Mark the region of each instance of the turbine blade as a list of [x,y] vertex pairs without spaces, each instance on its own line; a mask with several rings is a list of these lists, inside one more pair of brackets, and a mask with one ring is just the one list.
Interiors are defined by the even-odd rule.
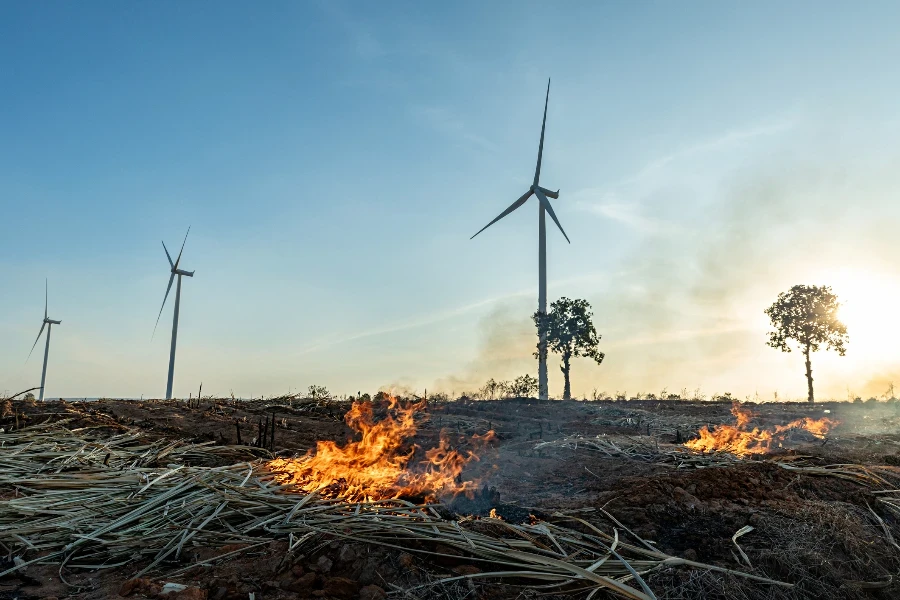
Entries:
[[33,352],[34,349],[41,336],[46,325],[46,322],[44,322],[41,327],[39,333],[27,358],[26,359],[26,364],[29,358]]
[[150,339],[152,340],[163,310],[165,304],[167,299],[168,293],[170,292],[175,275],[174,271],[170,276],[169,282],[168,284],[166,293],[158,316],[157,321],[154,327],[153,334]]
[[571,243],[554,212],[552,207],[544,193],[539,190],[536,190],[535,193],[541,202],[545,209],[550,215],[564,236],[567,242]]
[[548,77],[548,85],[545,99],[545,103],[539,147],[539,152],[537,160],[535,175],[533,185],[538,185],[539,181],[542,159],[542,153],[544,141],[547,110],[548,101],[549,99],[550,79]]
[[518,208],[526,202],[533,192],[532,190],[529,190],[511,205],[497,217],[480,230],[469,239],[472,239],[489,227]]
[[190,230],[190,226],[189,226],[180,251],[178,257],[175,262],[175,267],[173,268],[177,268],[180,262],[180,258],[181,258],[184,246]]
[[46,319],[48,315],[48,283],[46,277],[45,280],[45,316],[44,318]]
[[168,261],[170,265],[170,268],[174,269],[175,267],[173,261],[172,263],[171,257],[163,241],[162,244],[166,253]]

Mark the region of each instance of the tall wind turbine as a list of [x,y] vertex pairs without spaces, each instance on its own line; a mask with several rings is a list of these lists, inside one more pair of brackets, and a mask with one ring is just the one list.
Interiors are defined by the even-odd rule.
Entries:
[[177,274],[178,280],[175,301],[171,344],[166,393],[166,399],[172,399],[172,393],[176,345],[180,303],[181,287],[181,280],[182,276],[193,277],[194,271],[189,272],[178,268],[186,240],[190,230],[189,227],[176,261],[173,263],[170,255],[163,241],[162,243],[170,266],[170,277],[166,292],[154,330],[154,334],[163,310],[174,279]]
[[[511,213],[520,207],[534,194],[539,200],[539,288],[538,309],[540,313],[546,313],[546,290],[547,286],[546,265],[546,233],[545,216],[547,212],[559,228],[567,242],[571,243],[553,210],[548,198],[558,199],[560,191],[553,192],[539,185],[546,122],[547,106],[549,98],[550,80],[548,82],[536,167],[533,182],[528,191],[524,194],[497,217],[476,233],[472,239],[493,224]],[[539,393],[539,398],[545,401],[548,397],[547,361],[547,340],[546,333],[542,333],[539,342],[539,367],[538,371]]]
[[45,384],[47,368],[51,329],[53,324],[61,324],[61,321],[48,319],[48,287],[46,279],[45,281],[45,313],[41,328],[26,361],[31,355],[44,330],[45,325],[47,327],[47,331],[41,381],[39,400],[43,402],[44,396]]

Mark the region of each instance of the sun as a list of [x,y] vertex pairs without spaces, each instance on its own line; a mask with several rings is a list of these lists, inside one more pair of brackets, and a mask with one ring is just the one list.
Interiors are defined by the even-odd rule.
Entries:
[[830,273],[821,279],[821,284],[829,285],[840,301],[839,318],[847,327],[850,343],[847,351],[859,355],[870,355],[890,359],[890,355],[897,352],[897,341],[900,334],[897,300],[900,296],[900,281],[885,274],[862,270],[847,269]]

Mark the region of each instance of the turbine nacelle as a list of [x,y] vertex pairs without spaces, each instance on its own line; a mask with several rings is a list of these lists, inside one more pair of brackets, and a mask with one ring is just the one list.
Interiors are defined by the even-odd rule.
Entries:
[[555,192],[552,191],[537,185],[532,185],[530,189],[533,193],[534,191],[539,190],[545,195],[550,198],[557,199],[559,198],[559,189]]
[[49,324],[61,324],[61,321],[57,320],[53,320],[46,318],[45,318],[43,322]]
[[179,269],[174,269],[173,268],[172,273],[179,275],[191,277],[193,277],[195,271],[190,271],[190,272]]

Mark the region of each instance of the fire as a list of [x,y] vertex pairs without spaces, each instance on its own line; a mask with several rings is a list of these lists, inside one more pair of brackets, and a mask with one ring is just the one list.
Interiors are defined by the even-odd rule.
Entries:
[[[386,418],[375,421],[372,402],[355,402],[345,416],[345,423],[361,437],[343,446],[331,441],[318,441],[315,453],[299,459],[276,459],[269,462],[269,468],[275,473],[277,482],[295,484],[305,491],[350,501],[367,501],[406,497],[422,497],[426,500],[434,500],[438,495],[468,492],[477,488],[476,481],[457,481],[463,469],[470,462],[480,460],[472,450],[461,451],[453,448],[447,435],[442,431],[438,446],[424,451],[424,459],[418,445],[406,443],[416,433],[415,414],[425,408],[425,402],[403,405],[396,399],[391,397]],[[482,436],[475,436],[469,441],[477,450],[494,439],[493,430]]]
[[767,453],[775,443],[779,447],[790,432],[797,429],[804,430],[819,438],[823,438],[831,428],[837,425],[838,421],[826,418],[816,420],[806,417],[792,421],[786,425],[778,425],[772,430],[767,430],[756,427],[750,428],[749,423],[754,415],[750,409],[742,407],[739,402],[734,402],[731,411],[736,421],[735,426],[723,425],[715,428],[711,431],[705,426],[699,430],[699,438],[688,441],[684,445],[690,449],[705,452],[721,451],[741,456]]

